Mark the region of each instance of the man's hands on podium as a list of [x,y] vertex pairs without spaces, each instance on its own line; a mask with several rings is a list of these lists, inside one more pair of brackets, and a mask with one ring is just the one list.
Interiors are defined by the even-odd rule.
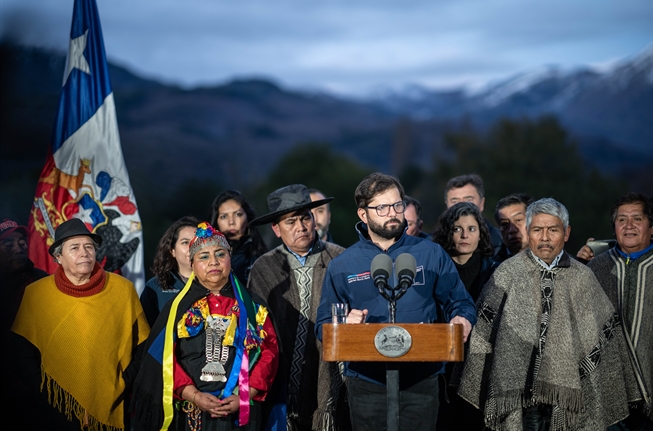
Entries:
[[455,316],[455,317],[451,319],[449,323],[452,324],[462,324],[463,326],[463,343],[466,342],[471,331],[472,327],[471,323],[465,318],[460,316]]
[[[356,309],[352,309],[348,314],[346,324],[355,324],[364,323],[368,314],[368,309],[360,310]],[[463,327],[463,342],[466,342],[471,331],[472,327],[471,323],[465,318],[460,316],[456,316],[448,323],[455,324],[461,324]]]
[[347,317],[346,323],[348,324],[352,324],[365,323],[365,320],[368,314],[368,310],[366,309],[362,310],[352,309],[349,313]]

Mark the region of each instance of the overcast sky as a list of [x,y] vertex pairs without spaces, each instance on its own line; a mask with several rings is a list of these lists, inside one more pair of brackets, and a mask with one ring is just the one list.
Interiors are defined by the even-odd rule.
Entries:
[[[653,0],[252,0],[97,0],[109,60],[143,76],[188,86],[222,83],[235,77],[267,77],[287,87],[333,91],[344,94],[364,94],[379,88],[399,88],[412,82],[434,88],[458,86],[479,87],[491,81],[550,65],[569,69],[587,65],[602,67],[636,54],[653,42]],[[0,0],[0,33],[23,44],[67,49],[73,0]]]

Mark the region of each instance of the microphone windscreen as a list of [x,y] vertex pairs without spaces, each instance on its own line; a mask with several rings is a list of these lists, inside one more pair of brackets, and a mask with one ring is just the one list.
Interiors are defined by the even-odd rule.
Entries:
[[395,268],[397,277],[408,276],[412,279],[414,279],[416,274],[416,259],[412,255],[407,253],[403,253],[398,256],[395,260]]
[[389,278],[392,271],[392,267],[393,263],[391,258],[387,254],[381,253],[374,257],[371,263],[371,269],[370,269],[373,280],[374,279],[379,276],[383,276],[385,279]]

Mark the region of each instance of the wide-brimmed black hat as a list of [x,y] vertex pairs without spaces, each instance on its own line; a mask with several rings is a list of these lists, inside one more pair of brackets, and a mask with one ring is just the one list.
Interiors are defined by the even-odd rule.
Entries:
[[90,232],[84,223],[80,219],[72,218],[60,224],[55,231],[55,240],[48,250],[50,255],[53,255],[55,248],[68,238],[76,236],[85,235],[91,237],[99,246],[102,242],[102,238],[98,235]]
[[309,190],[303,184],[293,184],[276,190],[270,194],[267,198],[270,213],[254,219],[249,224],[253,226],[266,224],[272,222],[282,215],[293,212],[305,209],[312,209],[327,203],[335,198],[331,197],[315,201],[311,201]]

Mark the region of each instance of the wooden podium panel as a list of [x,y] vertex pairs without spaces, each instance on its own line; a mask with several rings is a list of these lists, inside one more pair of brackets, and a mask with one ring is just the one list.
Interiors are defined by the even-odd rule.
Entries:
[[[388,323],[342,324],[330,324],[323,324],[323,360],[328,362],[341,361],[384,362],[462,362],[464,354],[462,337],[463,327],[459,324],[392,324]],[[408,331],[412,338],[412,345],[406,354],[396,358],[391,358],[383,355],[376,350],[374,339],[378,331],[386,326],[398,326]]]

